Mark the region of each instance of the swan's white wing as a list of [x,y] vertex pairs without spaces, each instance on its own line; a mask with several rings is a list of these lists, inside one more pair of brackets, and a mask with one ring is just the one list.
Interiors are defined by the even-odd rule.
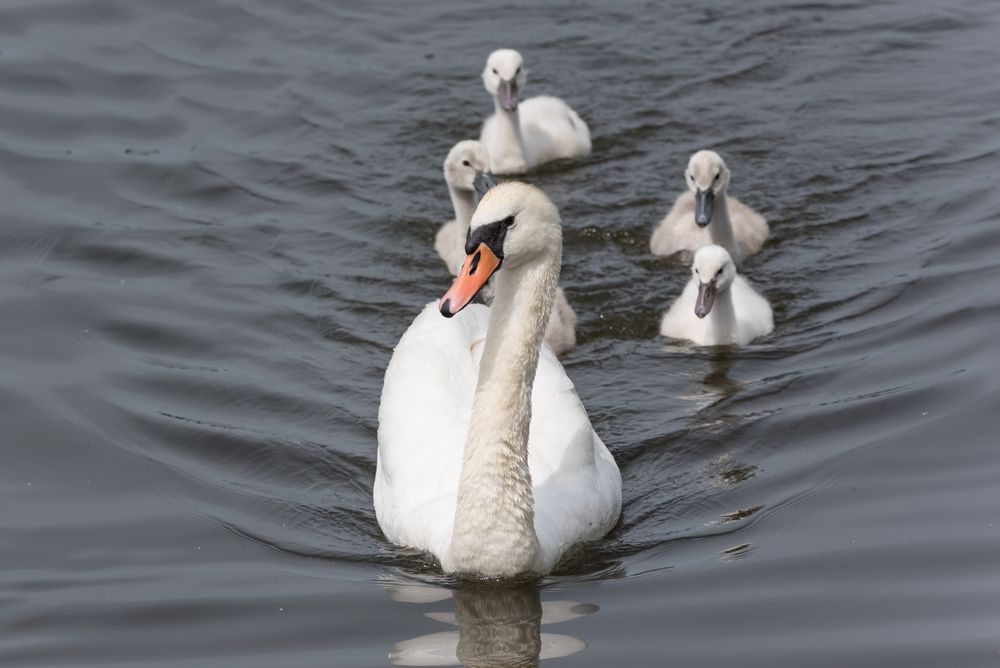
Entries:
[[535,527],[542,550],[542,571],[547,572],[568,548],[577,543],[602,537],[615,525],[621,509],[621,477],[614,459],[595,432],[571,381],[551,349],[545,344],[541,351],[532,397],[532,418],[529,434],[529,462],[534,490]]
[[518,108],[522,133],[528,158],[529,166],[536,166],[555,159],[587,156],[592,149],[589,128],[576,112],[561,99],[549,96],[536,96],[523,101]]
[[472,409],[472,402],[478,374],[478,344],[485,338],[490,310],[483,305],[471,305],[451,319],[441,317],[436,302],[425,307],[399,341],[386,372],[379,411],[378,456],[374,493],[375,510],[380,525],[390,541],[441,555],[450,545],[462,456]]
[[743,344],[748,343],[752,340],[770,333],[773,329],[773,316],[772,309],[768,301],[761,295],[741,276],[737,276],[731,288],[737,322],[739,343]]
[[568,302],[562,288],[558,288],[548,324],[544,335],[544,339],[558,356],[572,349],[576,345],[575,328],[577,320],[577,316]]
[[708,325],[705,319],[699,319],[695,314],[695,307],[698,291],[698,281],[692,277],[686,285],[681,295],[673,302],[663,318],[661,324],[661,334],[668,337],[689,340],[700,345],[706,345],[708,338]]
[[729,210],[735,241],[737,246],[736,253],[738,259],[734,258],[737,264],[743,259],[760,251],[769,234],[769,227],[764,217],[732,196],[728,197]]
[[694,220],[695,202],[693,194],[689,191],[685,191],[677,197],[669,213],[663,218],[654,231],[650,241],[650,250],[655,255],[669,256],[681,251],[687,251],[692,253],[703,246],[711,244],[711,239],[706,228],[699,228]]
[[457,274],[466,258],[464,250],[465,230],[460,228],[458,221],[453,219],[445,223],[438,231],[435,237],[435,250],[453,276]]

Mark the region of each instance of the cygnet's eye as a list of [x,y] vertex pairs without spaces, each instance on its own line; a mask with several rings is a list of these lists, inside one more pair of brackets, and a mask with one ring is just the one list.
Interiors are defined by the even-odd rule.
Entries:
[[464,160],[463,159],[462,164],[467,167],[471,167],[471,165],[469,161],[468,160]]

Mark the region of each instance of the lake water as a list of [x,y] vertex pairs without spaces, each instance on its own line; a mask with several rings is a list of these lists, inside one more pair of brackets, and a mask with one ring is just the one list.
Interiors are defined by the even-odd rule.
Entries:
[[[994,0],[861,2],[556,2],[537,5],[229,0],[9,0],[0,6],[0,453],[0,664],[7,666],[386,666],[390,659],[490,666],[995,666],[1000,664],[1000,354],[995,343],[1000,302],[1000,57],[1000,9]],[[419,310],[451,282],[431,246],[437,226],[451,215],[440,164],[453,142],[474,137],[491,104],[478,76],[490,49],[520,48],[531,72],[526,94],[553,93],[565,98],[591,125],[593,156],[530,174],[562,210],[565,228],[563,286],[579,316],[578,347],[563,359],[568,373],[624,474],[621,525],[564,571],[517,588],[455,587],[422,558],[385,543],[371,501],[381,377],[396,342]],[[650,231],[682,189],[687,156],[701,147],[718,148],[734,173],[730,192],[768,216],[773,236],[743,270],[775,306],[775,334],[742,350],[687,348],[657,337],[659,317],[688,277],[682,263],[648,254]]]

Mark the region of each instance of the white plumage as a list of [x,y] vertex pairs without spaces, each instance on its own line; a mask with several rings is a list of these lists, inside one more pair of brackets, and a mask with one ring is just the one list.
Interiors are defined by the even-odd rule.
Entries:
[[558,213],[541,191],[523,184],[509,183],[495,187],[484,197],[472,222],[473,230],[516,213],[516,224],[505,233],[503,266],[496,275],[496,297],[492,308],[472,304],[451,318],[443,318],[436,303],[428,304],[400,339],[386,372],[379,412],[379,446],[374,494],[377,519],[389,541],[422,550],[437,557],[445,571],[503,577],[523,572],[548,573],[570,546],[604,536],[617,521],[621,504],[621,479],[615,460],[594,431],[572,383],[550,348],[542,343],[543,326],[554,296],[561,250]]
[[[662,319],[661,332],[664,336],[689,340],[700,345],[746,344],[756,338],[770,333],[773,329],[773,314],[769,303],[741,276],[736,273],[735,265],[727,252],[719,246],[709,245],[695,252],[691,278],[680,295],[670,307]],[[701,318],[696,312],[700,292],[707,289],[715,292],[714,303],[709,304],[709,312]]]
[[493,173],[501,174],[519,174],[556,159],[582,157],[591,153],[591,142],[589,128],[576,112],[560,99],[552,96],[539,96],[521,101],[519,96],[528,79],[520,53],[510,49],[500,49],[491,53],[482,74],[484,85],[494,99],[495,113],[484,121],[480,139],[489,151]]
[[[713,244],[724,246],[737,264],[760,250],[769,233],[768,224],[762,216],[735,198],[727,195],[731,174],[720,156],[712,151],[699,151],[691,156],[684,176],[689,190],[679,195],[670,211],[657,226],[651,238],[650,249],[654,255],[668,256],[678,252],[693,253],[703,246]],[[696,192],[712,192],[714,202],[712,219],[702,228],[695,221]]]
[[[489,155],[482,142],[468,140],[457,143],[451,150],[444,163],[444,173],[456,217],[442,225],[435,237],[435,249],[454,277],[466,258],[465,247],[466,236],[476,204],[476,195],[474,183],[477,173],[489,172]],[[545,340],[557,355],[561,355],[576,347],[575,331],[577,316],[570,305],[562,288],[557,288],[555,302],[544,336]],[[489,303],[493,295],[490,290],[483,294]]]
[[[400,340],[386,373],[379,413],[379,450],[374,502],[381,527],[391,542],[429,552],[448,564],[462,456],[471,417],[473,392],[479,377],[479,367],[491,309],[474,303],[450,320],[442,317],[435,301],[427,305]],[[540,572],[548,572],[565,550],[578,542],[602,537],[616,521],[620,506],[620,475],[612,457],[593,429],[572,382],[548,346],[543,346],[532,392],[528,448],[528,460],[534,492],[535,529],[541,549]]]

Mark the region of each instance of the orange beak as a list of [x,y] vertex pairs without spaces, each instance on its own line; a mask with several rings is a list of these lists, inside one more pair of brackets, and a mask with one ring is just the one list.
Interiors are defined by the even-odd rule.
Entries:
[[480,243],[477,249],[468,256],[453,284],[441,299],[438,305],[443,316],[450,318],[466,307],[485,285],[489,279],[499,268],[502,262],[486,243]]

